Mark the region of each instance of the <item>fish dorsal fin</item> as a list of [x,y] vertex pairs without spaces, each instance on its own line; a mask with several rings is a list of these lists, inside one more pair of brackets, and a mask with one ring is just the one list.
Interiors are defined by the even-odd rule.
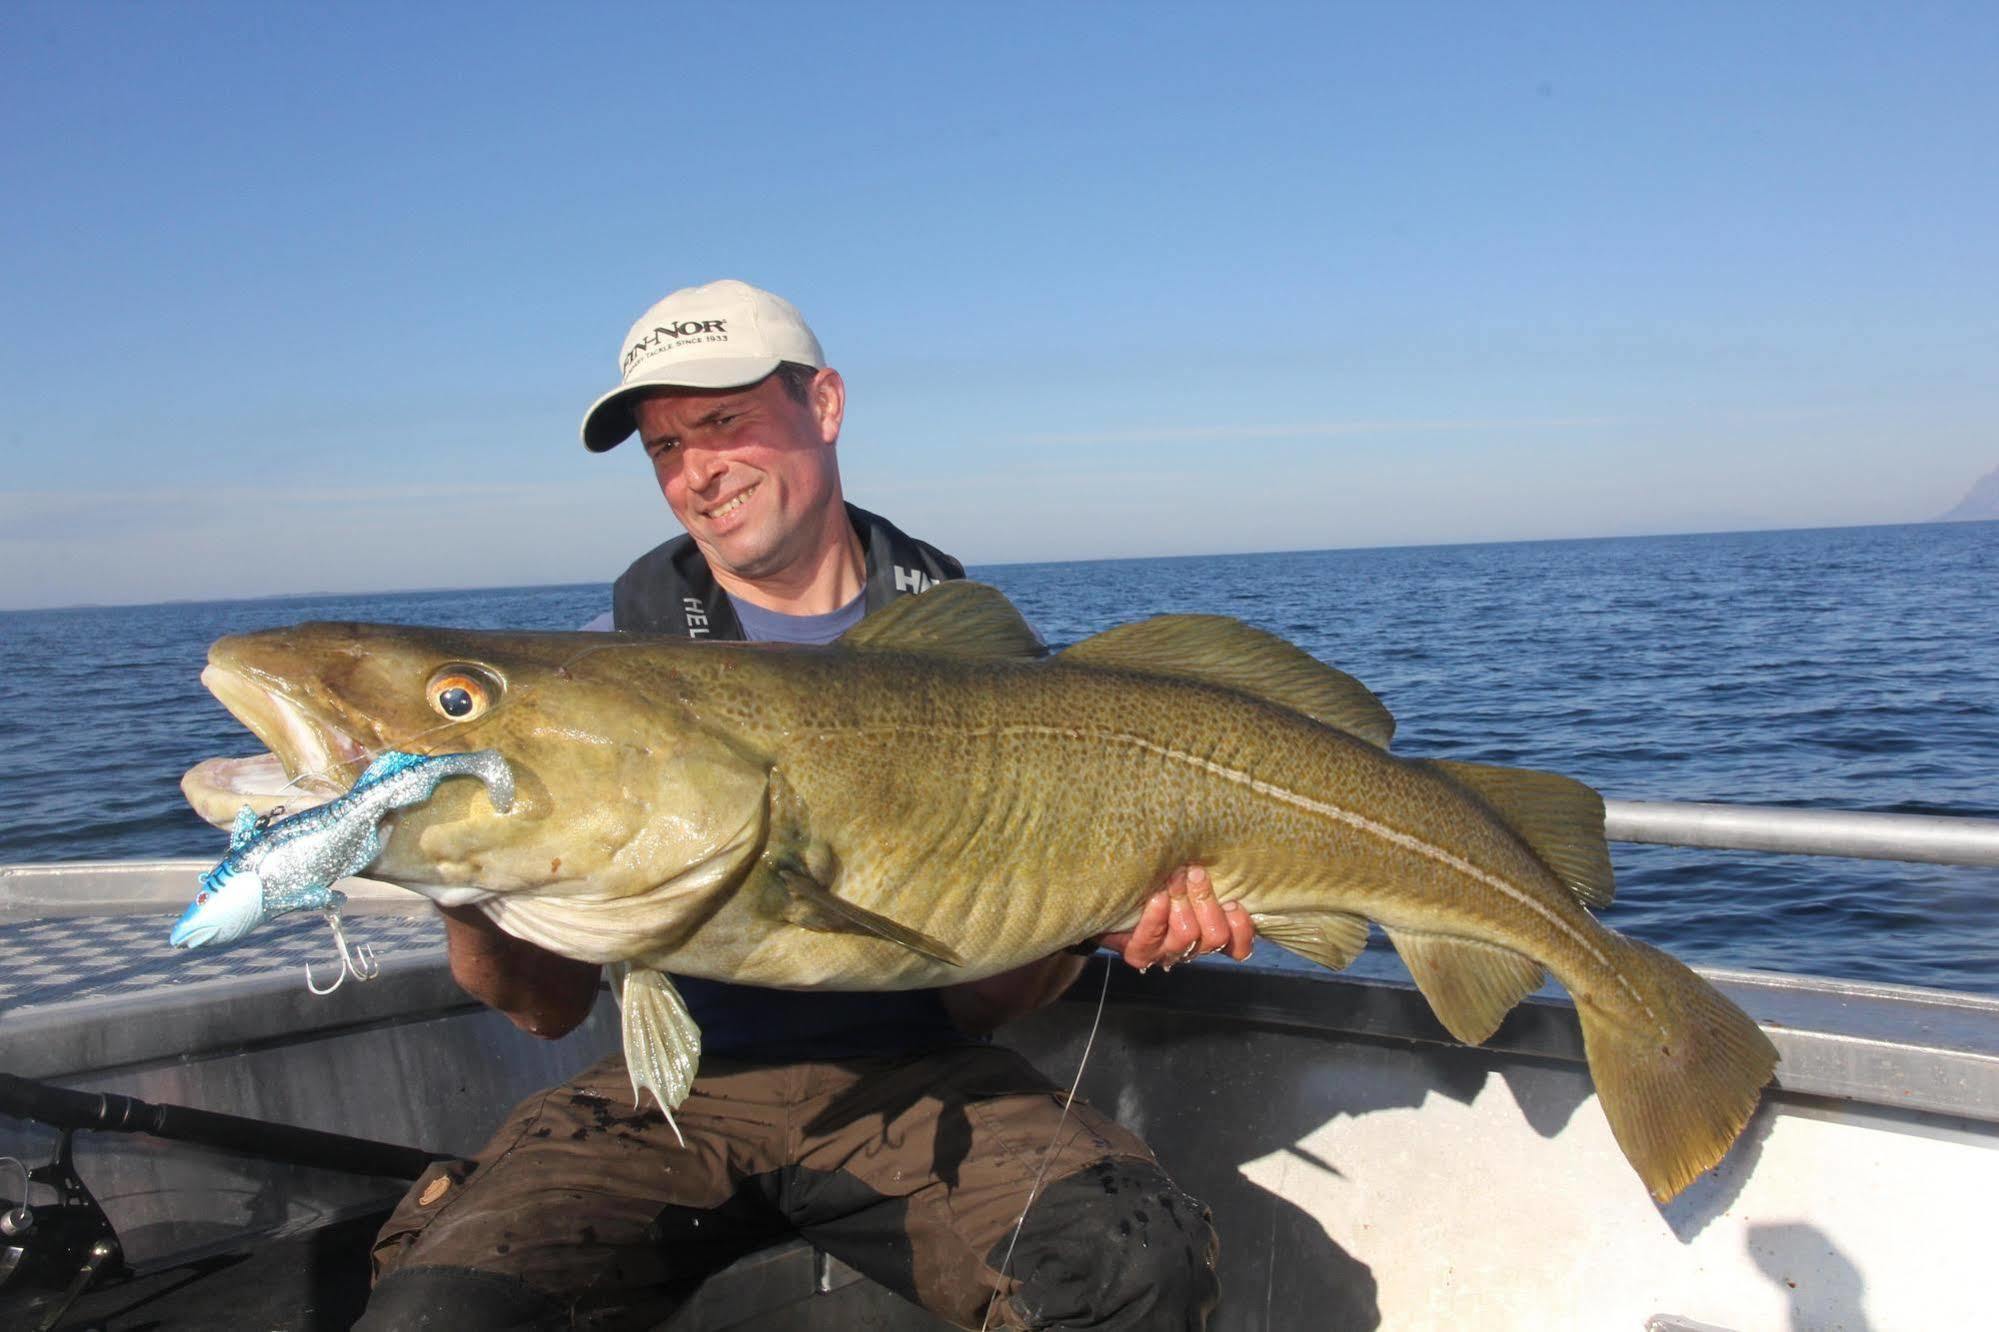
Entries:
[[1524,840],[1535,855],[1557,876],[1576,900],[1595,910],[1609,905],[1615,892],[1614,876],[1604,832],[1603,798],[1591,787],[1567,777],[1540,771],[1443,760],[1425,760],[1423,765],[1438,771],[1475,794]]
[[228,848],[229,852],[233,853],[241,850],[255,839],[257,830],[258,816],[252,807],[246,804],[239,809],[232,826]]
[[960,579],[938,583],[920,594],[901,597],[862,620],[838,640],[840,646],[861,650],[920,652],[960,657],[1035,659],[1046,655],[1046,648],[1004,594],[989,586]]
[[1226,616],[1171,614],[1123,625],[1078,642],[1061,653],[1060,659],[1226,686],[1277,703],[1384,748],[1389,744],[1395,725],[1392,715],[1364,685],[1281,638]]
[[1540,985],[1544,972],[1539,963],[1517,952],[1478,940],[1388,927],[1386,931],[1409,970],[1417,986],[1444,1027],[1459,1040],[1470,1045],[1480,1045],[1496,1030],[1506,1013]]

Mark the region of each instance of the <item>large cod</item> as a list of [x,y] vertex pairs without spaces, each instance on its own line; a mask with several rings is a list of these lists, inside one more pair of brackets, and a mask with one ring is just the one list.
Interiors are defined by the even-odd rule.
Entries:
[[786,988],[891,989],[934,986],[995,974],[1135,920],[1140,905],[1174,866],[1206,865],[1221,899],[1241,902],[1264,937],[1332,969],[1349,965],[1379,923],[1445,1028],[1476,1045],[1551,972],[1574,997],[1599,1098],[1617,1141],[1654,1196],[1666,1201],[1721,1158],[1751,1115],[1777,1054],[1753,1021],[1680,963],[1595,922],[1614,887],[1597,793],[1562,776],[1389,754],[1393,718],[1363,686],[1280,639],[1220,616],[1165,616],[1118,627],[1049,657],[1007,600],[991,588],[955,581],[892,604],[825,649],[702,643],[618,634],[481,632],[321,623],[222,639],[214,645],[203,681],[274,755],[202,763],[182,783],[197,811],[225,825],[242,805],[345,790],[375,751],[499,751],[515,776],[512,808],[496,813],[478,783],[447,781],[427,803],[395,815],[370,874],[452,904],[476,902],[502,930],[574,958],[613,964],[634,1080],[670,1110],[686,1095],[700,1038],[667,977],[676,973]]

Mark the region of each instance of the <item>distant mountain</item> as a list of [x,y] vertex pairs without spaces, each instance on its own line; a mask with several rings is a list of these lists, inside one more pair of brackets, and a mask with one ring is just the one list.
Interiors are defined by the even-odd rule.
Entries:
[[1996,468],[1975,483],[1956,506],[1933,521],[1942,522],[1999,520],[1999,468]]

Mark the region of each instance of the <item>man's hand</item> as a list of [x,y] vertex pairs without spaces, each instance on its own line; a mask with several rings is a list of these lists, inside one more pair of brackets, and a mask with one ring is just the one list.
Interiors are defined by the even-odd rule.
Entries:
[[597,998],[601,977],[601,967],[564,957],[502,932],[475,906],[438,908],[445,921],[448,956],[454,980],[470,995],[507,1016],[519,1028],[547,1040],[566,1035],[588,1016]]
[[1249,957],[1257,934],[1248,912],[1237,903],[1219,903],[1205,867],[1191,864],[1174,870],[1163,889],[1149,899],[1133,929],[1100,935],[1099,945],[1121,954],[1129,965],[1144,970],[1155,964],[1170,966],[1204,954],[1220,951],[1239,961]]
[[[1121,954],[1126,962],[1143,970],[1158,962],[1168,967],[1202,954],[1221,951],[1238,960],[1249,957],[1257,933],[1248,913],[1236,903],[1219,903],[1205,867],[1191,864],[1174,870],[1163,887],[1148,900],[1134,929],[1104,934],[1097,943]],[[1054,1001],[1078,978],[1084,965],[1083,957],[1063,952],[999,975],[940,989],[939,996],[956,1026],[969,1034],[982,1034]]]

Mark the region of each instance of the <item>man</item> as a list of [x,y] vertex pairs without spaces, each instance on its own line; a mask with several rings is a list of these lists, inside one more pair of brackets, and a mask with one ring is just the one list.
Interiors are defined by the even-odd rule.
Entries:
[[[634,1113],[622,1055],[518,1106],[475,1163],[433,1168],[398,1208],[376,1245],[377,1289],[361,1328],[610,1324],[654,1317],[705,1274],[788,1233],[798,1233],[940,1315],[969,1326],[1202,1327],[1216,1295],[1213,1234],[1202,1206],[1175,1188],[1137,1137],[1079,1101],[1064,1114],[1061,1091],[1016,1056],[977,1038],[1055,998],[1077,977],[1084,959],[1068,952],[999,976],[931,992],[785,993],[678,977],[679,990],[705,1034],[700,1076],[676,1116],[684,1147],[654,1108]],[[592,405],[581,428],[586,447],[602,453],[637,432],[668,504],[687,532],[640,559],[614,584],[611,623],[592,626],[715,639],[829,643],[879,605],[964,572],[956,560],[844,501],[836,455],[845,388],[797,311],[775,295],[727,281],[679,291],[650,309],[626,337],[619,385]],[[596,1003],[600,971],[498,932],[475,908],[445,909],[452,972],[463,987],[531,1033],[553,1038],[575,1028]],[[1202,868],[1185,866],[1150,900],[1134,930],[1099,940],[1139,967],[1219,950],[1247,957],[1255,932],[1239,907],[1220,905]]]

